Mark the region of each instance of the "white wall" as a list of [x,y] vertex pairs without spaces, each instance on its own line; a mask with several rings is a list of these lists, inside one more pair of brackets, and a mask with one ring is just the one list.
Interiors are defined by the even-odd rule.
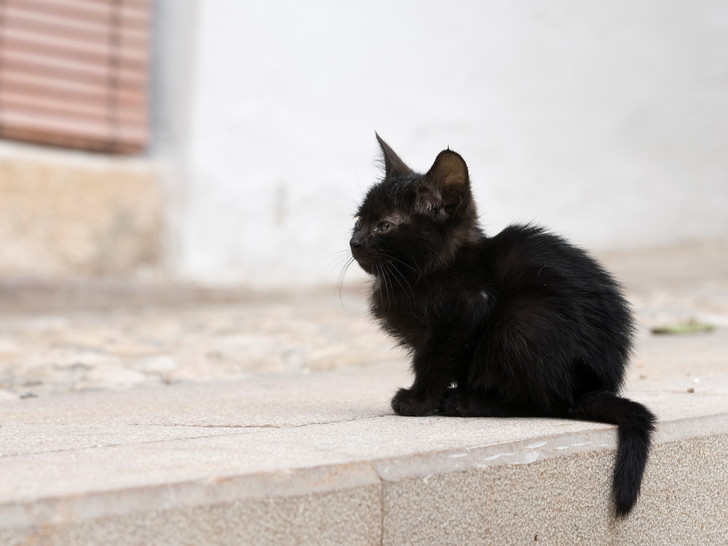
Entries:
[[661,243],[700,237],[728,237],[728,4],[722,0],[674,1],[662,0],[585,2],[575,0],[531,1],[334,1],[164,0],[162,12],[186,12],[189,29],[161,40],[158,63],[175,65],[174,78],[186,82],[186,101],[165,100],[180,87],[161,85],[159,134],[170,143],[160,147],[175,167],[169,190],[172,195],[171,262],[178,273],[204,280],[236,280],[258,284],[335,281],[348,240],[352,213],[362,193],[377,176],[376,129],[414,169],[427,170],[438,151],[449,145],[468,160],[484,224],[492,234],[511,222],[536,220],[590,248]]

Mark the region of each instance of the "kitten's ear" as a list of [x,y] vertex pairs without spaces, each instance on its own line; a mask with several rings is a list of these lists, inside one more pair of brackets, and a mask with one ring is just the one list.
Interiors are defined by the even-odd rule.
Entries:
[[470,185],[467,165],[462,157],[454,151],[448,149],[439,153],[434,163],[423,179],[417,193],[417,207],[421,213],[434,213],[437,218],[443,220],[470,195]]
[[402,175],[413,174],[413,172],[399,157],[385,141],[376,133],[375,134],[383,154],[385,169],[385,179],[398,175]]

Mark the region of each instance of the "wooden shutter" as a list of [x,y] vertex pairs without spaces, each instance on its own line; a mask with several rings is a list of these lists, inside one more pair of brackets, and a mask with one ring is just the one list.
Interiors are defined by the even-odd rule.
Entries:
[[147,88],[148,82],[148,68],[149,0],[0,0],[0,137],[114,153],[133,153],[143,150],[148,140]]

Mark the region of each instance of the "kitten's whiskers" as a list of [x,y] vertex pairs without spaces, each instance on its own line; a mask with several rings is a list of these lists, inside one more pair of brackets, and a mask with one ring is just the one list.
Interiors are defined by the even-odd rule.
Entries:
[[392,278],[398,283],[407,299],[411,307],[414,308],[415,296],[414,291],[411,285],[402,272],[399,271],[392,263],[388,263],[387,272],[391,274]]
[[340,302],[345,309],[345,307],[342,296],[342,291],[344,278],[346,273],[348,269],[354,261],[354,258],[350,256],[347,260],[340,272],[338,278],[337,285],[337,289]]
[[383,250],[381,252],[390,260],[402,265],[413,271],[418,276],[418,280],[425,280],[425,274],[420,268],[415,265],[411,265],[396,257],[390,254]]

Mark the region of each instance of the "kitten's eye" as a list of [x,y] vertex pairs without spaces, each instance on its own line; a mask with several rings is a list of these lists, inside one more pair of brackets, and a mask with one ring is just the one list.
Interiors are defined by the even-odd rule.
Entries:
[[388,231],[394,226],[392,223],[385,221],[379,223],[375,229],[375,231],[377,231],[383,233]]

